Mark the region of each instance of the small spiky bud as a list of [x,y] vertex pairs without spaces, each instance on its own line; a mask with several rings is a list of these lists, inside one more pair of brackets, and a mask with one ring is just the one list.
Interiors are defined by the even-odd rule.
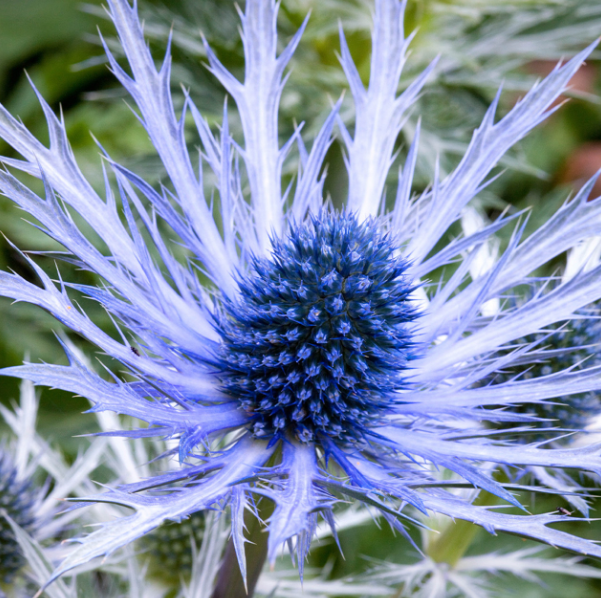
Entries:
[[205,525],[205,517],[202,512],[198,512],[179,523],[168,522],[162,525],[141,540],[142,555],[149,557],[153,566],[149,569],[159,577],[170,580],[179,581],[183,577],[189,576],[192,569],[192,540],[198,548],[203,540]]

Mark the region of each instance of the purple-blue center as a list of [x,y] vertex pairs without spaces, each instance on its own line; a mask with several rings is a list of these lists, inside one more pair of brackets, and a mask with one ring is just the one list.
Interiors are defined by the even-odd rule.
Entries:
[[415,288],[405,274],[408,264],[399,254],[391,236],[380,231],[377,220],[358,222],[353,214],[324,210],[303,224],[292,226],[284,238],[274,240],[272,254],[267,258],[255,258],[248,273],[240,278],[240,298],[235,302],[224,302],[218,327],[224,341],[221,362],[223,387],[251,417],[252,432],[257,437],[294,437],[304,442],[316,440],[322,435],[345,440],[360,440],[370,425],[395,402],[395,392],[402,388],[408,360],[412,357],[413,344],[407,325],[418,316],[409,298]]

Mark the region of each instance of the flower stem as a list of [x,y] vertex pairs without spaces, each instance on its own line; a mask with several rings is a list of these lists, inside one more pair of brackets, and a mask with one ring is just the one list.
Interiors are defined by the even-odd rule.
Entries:
[[[462,520],[449,523],[442,533],[434,541],[430,543],[426,551],[429,557],[434,561],[438,563],[446,563],[453,567],[458,563],[470,546],[480,527],[468,521]],[[498,504],[499,498],[483,490],[474,502],[474,505],[487,506]]]
[[451,567],[455,566],[465,553],[469,547],[474,537],[480,528],[469,521],[459,520],[447,527],[428,548],[427,553],[430,558],[438,563],[448,563]]
[[258,580],[267,556],[267,550],[268,536],[264,522],[272,514],[274,506],[271,500],[261,499],[257,504],[258,518],[252,511],[248,510],[245,515],[245,525],[249,542],[245,544],[245,549],[247,569],[247,585],[246,588],[240,570],[232,537],[228,542],[217,580],[216,586],[211,598],[241,598],[246,596],[252,598]]

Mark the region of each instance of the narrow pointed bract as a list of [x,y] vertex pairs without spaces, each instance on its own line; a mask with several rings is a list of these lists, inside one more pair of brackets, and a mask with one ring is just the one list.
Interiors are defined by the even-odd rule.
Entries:
[[[65,342],[69,365],[27,364],[1,372],[85,396],[97,412],[110,411],[138,419],[142,425],[121,435],[177,439],[176,463],[168,472],[87,498],[132,508],[132,513],[104,524],[83,538],[49,580],[91,560],[113,552],[169,520],[179,521],[200,510],[231,508],[233,541],[244,572],[244,517],[258,495],[276,504],[268,520],[270,561],[285,544],[291,547],[301,571],[319,515],[331,523],[334,504],[342,497],[365,501],[399,529],[415,520],[399,506],[407,504],[424,513],[436,512],[477,523],[492,533],[504,531],[601,558],[601,549],[594,543],[548,526],[567,519],[560,515],[510,515],[478,505],[444,488],[431,473],[431,467],[449,469],[460,479],[520,508],[520,495],[494,475],[494,466],[581,469],[601,476],[601,446],[550,448],[506,439],[507,422],[513,422],[512,435],[528,432],[529,415],[505,408],[601,389],[600,367],[572,368],[531,378],[485,383],[497,370],[540,360],[540,342],[549,327],[582,315],[582,308],[601,298],[600,267],[580,272],[556,285],[543,284],[525,302],[502,303],[493,318],[481,308],[486,302],[510,295],[542,264],[597,233],[601,224],[601,198],[588,201],[593,181],[526,240],[519,224],[506,250],[486,270],[469,269],[483,243],[515,219],[507,217],[440,248],[441,238],[479,191],[504,153],[546,117],[592,47],[557,68],[498,120],[496,97],[457,168],[418,197],[410,196],[419,142],[417,133],[396,189],[396,205],[385,213],[386,178],[395,158],[395,144],[407,113],[435,64],[399,95],[397,89],[410,41],[403,33],[404,2],[375,0],[370,83],[364,87],[341,32],[341,60],[355,103],[356,125],[352,134],[337,121],[346,146],[350,189],[346,206],[337,211],[322,198],[324,162],[342,102],[336,103],[308,151],[303,144],[300,126],[288,141],[278,138],[278,106],[288,63],[301,38],[304,25],[279,55],[276,26],[278,5],[271,0],[248,0],[241,18],[246,68],[243,83],[227,71],[208,47],[209,67],[236,104],[244,134],[242,144],[230,136],[227,103],[217,137],[190,96],[177,116],[170,95],[170,51],[157,67],[146,43],[136,9],[126,0],[107,0],[129,67],[122,67],[106,47],[111,69],[129,95],[167,173],[159,189],[105,155],[105,189],[101,197],[84,178],[70,148],[64,124],[39,97],[50,131],[50,147],[45,147],[15,118],[0,108],[0,136],[22,156],[4,160],[8,169],[0,173],[0,190],[72,254],[69,259],[103,279],[99,287],[53,280],[28,257],[40,281],[36,285],[14,273],[0,272],[0,294],[39,306],[127,368],[101,377]],[[108,335],[69,297],[72,289],[102,304],[118,327],[119,335]],[[298,146],[297,177],[289,194],[282,192],[283,165]],[[453,261],[459,264],[453,275],[430,289],[427,275]],[[43,197],[26,187],[9,169],[22,170],[43,181]],[[72,209],[95,230],[103,245],[102,251],[79,230]],[[201,148],[200,173],[185,142],[192,132]],[[172,252],[172,242],[187,248],[188,263],[180,263]],[[558,492],[556,477],[547,484]]]

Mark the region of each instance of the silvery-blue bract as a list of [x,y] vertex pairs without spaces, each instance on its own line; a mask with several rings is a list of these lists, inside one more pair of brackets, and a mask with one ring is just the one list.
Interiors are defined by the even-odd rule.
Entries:
[[[511,515],[474,505],[442,485],[433,470],[441,467],[519,507],[518,498],[492,476],[490,463],[512,467],[575,468],[601,474],[601,448],[555,449],[505,441],[494,425],[533,419],[507,407],[601,389],[599,367],[483,386],[477,383],[513,362],[540,361],[545,352],[541,343],[507,349],[515,340],[541,331],[601,297],[599,266],[549,290],[534,293],[526,303],[486,316],[480,306],[524,283],[537,268],[600,229],[601,201],[587,201],[592,182],[525,241],[517,230],[503,255],[486,274],[471,279],[469,264],[484,242],[509,222],[506,218],[440,248],[438,242],[474,196],[504,152],[544,118],[592,48],[557,68],[495,124],[496,99],[456,169],[416,198],[410,194],[418,144],[416,135],[400,174],[395,198],[385,201],[385,184],[400,129],[434,64],[398,96],[397,88],[410,39],[403,36],[403,4],[395,0],[376,0],[369,87],[364,88],[341,33],[341,60],[355,104],[355,127],[349,132],[337,117],[337,103],[308,150],[299,131],[281,147],[278,138],[278,103],[285,80],[284,72],[303,31],[277,56],[276,6],[272,0],[248,0],[241,20],[246,64],[244,81],[237,80],[207,48],[211,70],[236,103],[244,134],[243,143],[230,137],[226,112],[217,137],[189,97],[180,116],[175,114],[170,93],[170,58],[157,68],[145,42],[135,6],[124,0],[107,0],[129,67],[126,72],[106,49],[113,72],[130,95],[167,174],[159,191],[106,156],[106,189],[100,197],[79,171],[62,123],[40,97],[51,139],[46,148],[3,108],[0,113],[0,136],[23,156],[3,162],[42,180],[46,194],[41,198],[8,172],[0,172],[0,189],[68,250],[77,264],[99,275],[105,282],[99,288],[52,280],[32,261],[42,287],[12,273],[0,273],[0,294],[40,306],[133,372],[137,381],[104,380],[68,348],[70,366],[26,364],[3,373],[84,395],[100,410],[111,410],[148,423],[129,434],[135,437],[161,436],[179,439],[180,466],[162,476],[107,491],[101,499],[132,508],[134,512],[87,535],[56,571],[54,576],[125,545],[169,519],[178,520],[199,510],[231,504],[232,535],[243,567],[243,515],[255,493],[276,502],[269,524],[269,559],[289,540],[301,567],[319,514],[332,523],[335,495],[368,502],[402,530],[400,503],[477,523],[493,533],[504,530],[581,553],[601,556],[601,547],[546,525],[565,519],[561,514]],[[346,147],[349,193],[344,210],[323,207],[323,162],[336,124]],[[120,337],[106,335],[68,295],[70,287],[100,302],[119,325]],[[299,172],[292,189],[281,189],[282,165],[293,148],[298,154]],[[453,275],[438,286],[427,286],[428,274],[450,262],[456,265]],[[183,129],[188,116],[193,120],[201,154],[189,153]],[[102,239],[102,250],[84,236],[72,216],[75,211]],[[173,243],[183,244],[191,256],[185,264],[172,257]],[[208,175],[215,188],[205,196]]]

